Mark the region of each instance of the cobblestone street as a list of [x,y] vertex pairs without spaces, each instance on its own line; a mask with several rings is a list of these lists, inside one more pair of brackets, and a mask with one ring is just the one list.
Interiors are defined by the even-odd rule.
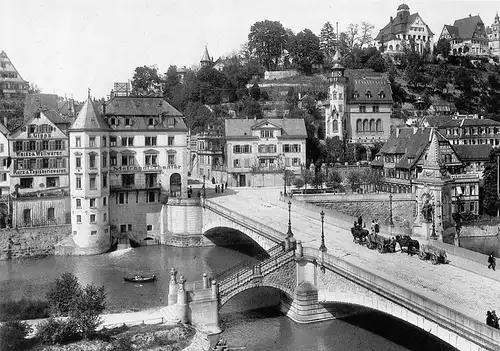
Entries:
[[[453,256],[449,256],[450,264],[433,265],[429,262],[419,260],[417,256],[411,257],[400,252],[380,254],[375,250],[370,250],[363,246],[353,243],[350,231],[339,227],[332,221],[325,218],[324,228],[327,248],[329,253],[371,272],[375,272],[384,278],[392,280],[410,289],[478,320],[484,321],[488,309],[500,310],[498,299],[500,295],[500,283],[498,276],[500,272],[488,271],[487,266]],[[288,212],[287,205],[279,200],[279,189],[262,189],[238,188],[235,195],[219,196],[212,199],[219,204],[256,220],[286,234],[288,222]],[[292,230],[296,239],[304,241],[304,246],[320,246],[321,227],[320,209],[316,212],[292,207]]]

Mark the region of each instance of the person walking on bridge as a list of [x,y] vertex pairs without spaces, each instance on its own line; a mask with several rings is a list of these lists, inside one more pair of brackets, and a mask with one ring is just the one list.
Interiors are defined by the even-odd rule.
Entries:
[[488,263],[489,263],[488,267],[489,269],[493,269],[495,271],[496,264],[496,260],[492,252],[488,258]]

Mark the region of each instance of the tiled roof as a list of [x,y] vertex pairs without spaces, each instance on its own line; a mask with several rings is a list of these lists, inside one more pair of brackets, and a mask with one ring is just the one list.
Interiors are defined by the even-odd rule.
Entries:
[[435,127],[440,128],[442,127],[449,122],[453,120],[453,116],[447,115],[443,116],[425,116],[425,119],[427,123],[428,123],[430,127]]
[[105,103],[105,115],[126,116],[157,116],[161,115],[179,117],[184,116],[161,97],[115,97]]
[[[397,15],[397,16],[393,18],[392,22],[388,23],[385,27],[380,30],[375,40],[379,42],[384,41],[388,41],[395,38],[397,34],[406,34],[409,30],[410,25],[419,17],[420,17],[418,13],[415,13],[410,15],[404,16]],[[434,35],[433,34],[429,27],[425,23],[429,35]]]
[[70,99],[64,99],[60,98],[55,94],[27,94],[25,98],[24,117],[28,118],[35,112],[39,110],[40,106],[44,106],[46,108],[54,110],[60,114],[70,116],[74,114],[71,110],[71,104],[75,107],[75,103]]
[[96,110],[89,96],[88,97],[75,120],[69,129],[73,131],[78,130],[87,130],[102,131],[109,130],[110,128],[102,117]]
[[273,124],[282,129],[282,138],[291,137],[300,137],[307,138],[307,132],[305,127],[305,123],[303,119],[265,119],[261,120],[245,119],[225,119],[225,132],[227,138],[236,137],[252,137],[252,128],[257,125],[261,125],[267,123]]
[[[348,99],[350,103],[363,102],[363,103],[378,102],[393,103],[391,87],[389,81],[384,78],[362,78],[360,79],[354,79],[350,80],[348,95]],[[367,92],[371,92],[371,98],[367,97]],[[355,98],[353,94],[357,92],[359,97]],[[382,98],[381,92],[385,93]]]
[[453,39],[459,38],[459,29],[457,27],[449,25],[446,25],[444,26],[450,35]]
[[486,126],[484,127],[493,126],[500,126],[500,122],[495,121],[490,119],[471,119],[467,118],[465,119],[453,119],[449,121],[441,126],[442,128],[457,127],[457,126],[464,127],[475,127]]
[[475,32],[478,25],[481,24],[485,25],[479,16],[470,16],[462,19],[455,20],[453,27],[456,27],[458,31],[458,38],[465,39],[472,38]]
[[212,62],[212,60],[208,52],[207,46],[205,46],[205,49],[202,57],[200,61],[201,62]]
[[7,136],[10,132],[4,124],[0,122],[0,132],[6,136]]
[[465,162],[470,161],[488,161],[490,153],[493,147],[489,144],[481,144],[479,145],[452,145],[452,147],[455,151],[461,160]]

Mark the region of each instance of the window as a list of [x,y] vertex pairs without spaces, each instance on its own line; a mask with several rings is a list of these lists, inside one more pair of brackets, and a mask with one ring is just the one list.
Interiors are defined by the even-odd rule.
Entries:
[[301,152],[301,145],[299,144],[284,144],[283,147],[283,152],[286,153],[294,153]]
[[107,138],[108,137],[104,136],[102,138],[102,146],[104,147],[108,146],[106,145],[107,143]]
[[97,230],[92,230],[90,234],[90,235],[95,236],[93,235],[97,235]]
[[244,153],[251,153],[251,145],[243,145],[241,149],[241,152]]
[[148,126],[154,126],[155,122],[155,120],[153,118],[149,118],[148,121]]
[[168,164],[171,165],[175,164],[175,155],[168,155]]
[[90,154],[89,157],[89,167],[92,168],[96,168],[96,159],[95,154]]
[[233,163],[234,168],[239,168],[240,166],[240,161],[239,159],[235,159],[234,158]]
[[365,113],[366,111],[366,106],[360,105],[359,108],[359,112],[361,113]]
[[148,196],[147,200],[149,200],[146,202],[155,202],[155,192],[148,192]]
[[103,197],[103,206],[107,206],[107,197]]
[[148,165],[157,165],[157,155],[146,155],[145,158],[145,164]]
[[372,106],[372,112],[377,113],[379,112],[379,106]]
[[16,152],[23,151],[23,142],[21,141],[16,141],[15,144],[15,150]]
[[76,199],[76,206],[77,208],[81,208],[81,199]]
[[120,204],[124,204],[125,202],[125,193],[119,193],[119,194],[117,198],[118,203]]
[[292,161],[292,166],[300,166],[300,158],[293,158]]
[[122,186],[126,187],[129,186],[133,186],[135,183],[135,175],[133,174],[122,174]]
[[81,164],[81,157],[79,156],[77,156],[75,160],[76,168],[80,168],[82,167]]
[[233,153],[241,153],[241,146],[239,145],[234,145],[233,148]]
[[90,206],[91,208],[95,208],[96,204],[96,199],[94,198],[90,198],[92,199],[89,199]]
[[0,177],[1,181],[7,181],[7,173],[2,173]]
[[97,189],[96,184],[96,177],[94,176],[90,176],[89,178],[90,188],[91,190],[95,190]]
[[125,122],[124,125],[126,126],[130,126],[131,125],[131,121],[130,118],[125,118]]
[[121,226],[120,224],[120,231],[121,233],[125,233],[127,230],[127,226],[126,224],[122,224]]
[[76,177],[76,187],[77,189],[81,189],[82,188],[82,184],[81,177]]
[[56,140],[55,143],[55,150],[63,150],[63,146],[64,144],[62,140]]
[[42,140],[42,150],[49,150],[49,142],[48,140],[44,140],[43,142]]
[[128,224],[128,231],[132,231],[132,224]]
[[173,136],[169,136],[168,139],[168,145],[170,146],[174,145],[174,138]]
[[51,208],[48,208],[47,213],[47,218],[49,222],[54,222],[55,220],[55,209],[53,207],[49,207]]
[[107,222],[107,213],[103,213],[103,221],[106,222]]
[[157,144],[157,138],[156,136],[154,137],[145,137],[145,145],[148,146],[156,146]]
[[102,187],[105,188],[107,187],[107,174],[102,174]]
[[110,137],[110,146],[112,147],[116,147],[117,145],[117,138],[115,137]]
[[103,168],[107,167],[107,153],[103,153],[102,156],[102,167],[105,167]]
[[122,137],[122,146],[133,146],[134,144],[134,138],[132,137]]
[[130,155],[123,155],[122,158],[122,163],[120,163],[124,166],[129,166],[134,165],[134,156]]
[[33,178],[21,178],[20,181],[20,185],[21,189],[29,188],[33,188]]
[[49,188],[54,187],[58,187],[59,185],[59,177],[47,177],[46,180],[46,187]]
[[115,155],[111,155],[110,158],[110,166],[117,166],[117,156]]
[[75,143],[76,147],[81,147],[81,137],[76,137],[75,139]]
[[272,138],[273,136],[273,130],[261,130],[261,138]]
[[147,231],[152,231],[153,230],[153,226],[151,225],[147,225]]
[[116,117],[115,119],[114,117],[110,119],[110,124],[112,125],[116,125],[117,124],[116,121],[117,123]]
[[90,223],[95,223],[96,221],[96,216],[95,214],[91,214],[90,217]]
[[89,147],[95,147],[96,145],[96,138],[94,137],[90,137],[89,140]]
[[77,223],[79,224],[83,223],[81,221],[81,215],[77,215],[76,218]]

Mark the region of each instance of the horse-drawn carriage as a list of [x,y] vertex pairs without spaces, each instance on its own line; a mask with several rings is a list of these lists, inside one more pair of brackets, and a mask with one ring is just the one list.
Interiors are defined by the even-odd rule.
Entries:
[[408,235],[396,235],[396,241],[399,245],[402,253],[407,251],[408,255],[411,255],[418,254],[420,249],[420,245],[418,241],[418,240],[413,239]]
[[353,236],[353,242],[357,243],[361,245],[362,245],[366,244],[367,240],[367,236],[369,235],[369,231],[367,229],[358,227],[359,226],[356,226],[351,228],[351,232]]
[[432,264],[437,265],[435,264],[442,263],[446,263],[448,262],[447,257],[446,250],[441,248],[436,247],[431,245],[427,245],[423,244],[419,252],[419,258],[422,260],[430,260]]
[[374,249],[376,248],[380,253],[389,252],[395,252],[396,241],[390,238],[391,237],[386,237],[378,233],[370,233],[367,238],[367,247],[370,249]]

